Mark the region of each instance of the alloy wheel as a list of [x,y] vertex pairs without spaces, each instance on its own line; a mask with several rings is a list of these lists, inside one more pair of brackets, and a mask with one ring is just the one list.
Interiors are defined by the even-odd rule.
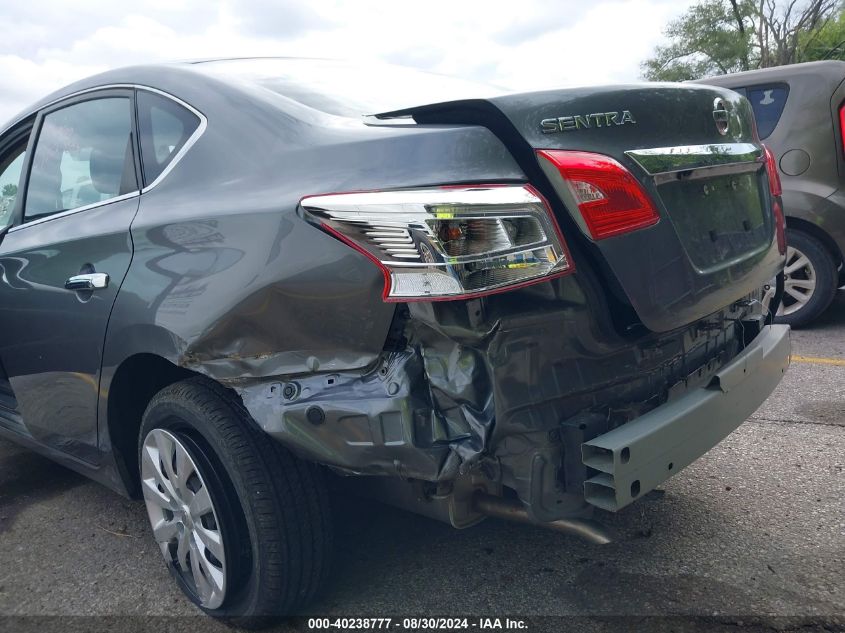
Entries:
[[[790,245],[787,249],[786,264],[784,270],[784,289],[783,298],[776,312],[778,316],[793,314],[805,307],[812,297],[816,287],[816,272],[811,260],[803,253]],[[768,310],[775,293],[775,281],[774,279],[764,286],[764,293],[762,301],[764,310]]]
[[149,432],[144,441],[141,453],[141,470],[142,488],[153,533],[166,561],[194,592],[200,604],[207,609],[216,609],[222,605],[226,594],[226,557],[220,523],[206,482],[195,460],[185,444],[176,435],[156,427]]

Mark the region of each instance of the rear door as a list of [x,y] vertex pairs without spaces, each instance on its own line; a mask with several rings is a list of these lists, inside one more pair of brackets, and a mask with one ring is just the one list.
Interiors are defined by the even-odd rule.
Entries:
[[6,380],[5,402],[17,409],[12,423],[0,416],[0,424],[92,464],[98,461],[96,416],[102,347],[110,311],[133,254],[129,226],[138,208],[139,196],[134,98],[132,90],[114,89],[91,92],[56,104],[38,114],[27,153],[28,172],[23,177],[15,204],[17,219],[0,244],[0,356]]
[[[23,185],[24,166],[27,156],[27,149],[32,131],[34,117],[16,125],[0,139],[0,232],[4,233],[15,223],[15,215]],[[0,356],[0,428],[10,429],[19,432],[25,432],[15,396]]]

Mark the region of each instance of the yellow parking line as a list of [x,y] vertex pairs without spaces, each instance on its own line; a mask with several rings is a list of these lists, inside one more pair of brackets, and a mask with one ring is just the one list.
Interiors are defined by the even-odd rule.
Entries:
[[828,358],[820,357],[808,357],[797,355],[792,355],[791,358],[792,362],[801,363],[816,364],[840,366],[845,366],[845,359]]

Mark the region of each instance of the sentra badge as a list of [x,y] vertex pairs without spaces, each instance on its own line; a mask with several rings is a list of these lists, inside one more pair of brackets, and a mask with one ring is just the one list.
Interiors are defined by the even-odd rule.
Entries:
[[637,123],[630,110],[619,111],[556,117],[558,118],[548,118],[541,121],[541,129],[543,133],[554,133],[572,131],[584,129],[610,127]]

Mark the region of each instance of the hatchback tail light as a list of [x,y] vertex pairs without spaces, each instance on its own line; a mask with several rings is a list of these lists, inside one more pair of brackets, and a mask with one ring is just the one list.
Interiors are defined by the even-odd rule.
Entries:
[[336,194],[306,197],[300,203],[306,218],[368,257],[383,270],[385,281],[383,298],[388,301],[463,299],[543,281],[553,276],[572,272],[574,268],[565,243],[545,200],[529,186],[461,186],[408,190]]
[[562,176],[575,200],[590,234],[595,241],[651,226],[659,221],[659,215],[649,196],[633,175],[623,166],[612,158],[604,155],[586,152],[559,150],[539,150],[538,155],[552,163]]
[[845,103],[842,103],[839,108],[840,136],[840,143],[844,154],[845,152]]

